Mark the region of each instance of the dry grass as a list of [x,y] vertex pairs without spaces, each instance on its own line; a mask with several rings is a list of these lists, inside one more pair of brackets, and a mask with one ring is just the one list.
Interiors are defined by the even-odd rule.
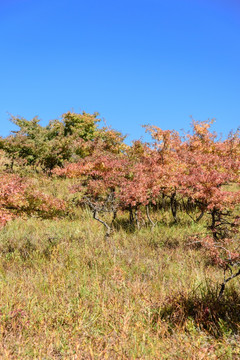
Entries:
[[[3,229],[0,234],[0,359],[170,359],[236,359],[240,358],[239,333],[239,320],[240,292],[237,279],[234,280],[220,303],[216,299],[216,286],[222,279],[222,271],[208,263],[202,248],[192,248],[186,245],[189,235],[204,231],[205,222],[196,225],[183,216],[181,224],[175,225],[171,224],[170,216],[165,213],[165,224],[161,223],[151,232],[149,228],[143,228],[139,231],[127,231],[124,220],[118,224],[118,229],[109,240],[104,240],[104,231],[99,223],[93,220],[87,210],[76,210],[65,219],[55,220],[41,220],[36,218],[15,220]],[[66,198],[68,184],[54,179],[55,183],[47,183],[48,190],[54,192],[58,191],[60,197]]]

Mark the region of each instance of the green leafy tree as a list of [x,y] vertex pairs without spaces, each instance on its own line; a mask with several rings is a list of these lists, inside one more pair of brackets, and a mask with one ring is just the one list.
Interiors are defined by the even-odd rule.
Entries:
[[58,166],[62,166],[65,161],[74,161],[76,156],[79,158],[89,155],[92,151],[92,144],[94,139],[98,136],[100,136],[97,127],[97,123],[101,120],[97,119],[98,114],[94,113],[93,115],[85,113],[79,114],[71,112],[64,113],[60,120],[53,120],[45,127],[41,126],[38,117],[34,117],[31,121],[20,117],[11,116],[10,121],[18,126],[19,130],[13,131],[11,135],[5,138],[0,138],[0,149],[2,149],[10,160],[10,165],[12,169],[16,162],[21,164],[33,166],[35,168],[40,166],[44,171],[51,173],[54,167]]

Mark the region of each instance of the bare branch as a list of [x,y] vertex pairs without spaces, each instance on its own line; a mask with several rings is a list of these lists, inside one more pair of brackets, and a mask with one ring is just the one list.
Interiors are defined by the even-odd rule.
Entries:
[[157,222],[154,223],[150,216],[149,209],[149,205],[146,205],[146,211],[147,217],[152,226],[151,225],[151,229],[152,229],[156,226]]
[[107,231],[105,237],[109,237],[111,232],[111,228],[106,222],[99,218],[98,219],[98,215],[97,211],[93,211],[93,218],[98,221],[106,227]]
[[[219,300],[221,298],[225,289],[225,287],[227,283],[228,282],[233,279],[240,275],[240,268],[236,273],[231,275],[231,276],[226,279],[224,279],[223,284],[222,282],[221,287],[218,297]],[[225,275],[223,276],[225,277]]]

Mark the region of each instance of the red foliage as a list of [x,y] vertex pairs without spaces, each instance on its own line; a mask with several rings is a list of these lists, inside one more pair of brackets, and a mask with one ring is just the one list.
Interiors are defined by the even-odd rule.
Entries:
[[32,215],[33,214],[37,214],[43,217],[50,217],[58,214],[62,212],[65,207],[64,202],[51,196],[45,194],[35,189],[33,185],[30,180],[25,179],[15,175],[5,174],[1,174],[0,193],[0,204],[1,208],[0,213],[0,226],[3,226],[14,217],[23,215],[24,214]]
[[[74,187],[74,191],[81,191],[83,195],[83,202],[86,202],[86,198],[93,204],[100,204],[103,210],[105,200],[109,206],[110,195],[115,208],[130,209],[157,203],[163,195],[170,199],[173,216],[176,221],[176,202],[180,199],[186,200],[202,211],[211,215],[212,219],[211,229],[215,239],[223,236],[226,232],[221,226],[226,223],[226,218],[240,202],[240,191],[231,191],[226,186],[235,183],[239,183],[240,173],[240,141],[238,133],[230,134],[226,140],[217,139],[217,134],[210,131],[210,127],[213,121],[198,122],[193,120],[192,126],[193,130],[192,134],[188,134],[183,138],[175,131],[163,130],[155,126],[145,126],[146,131],[150,133],[153,139],[153,144],[147,144],[137,141],[130,147],[123,152],[113,153],[108,152],[98,146],[91,155],[75,164],[69,164],[63,169],[55,170],[58,175],[80,179],[79,185]],[[234,220],[227,225],[232,226]]]
[[0,204],[1,208],[0,215],[0,226],[4,226],[13,216],[12,210],[19,210],[25,203],[25,199],[24,194],[26,187],[26,185],[22,179],[16,176],[10,175],[1,175],[0,192]]

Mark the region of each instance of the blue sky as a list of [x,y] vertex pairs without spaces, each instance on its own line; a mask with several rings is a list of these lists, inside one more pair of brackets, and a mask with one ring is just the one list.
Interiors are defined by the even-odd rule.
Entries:
[[129,139],[136,139],[145,133],[140,125],[150,123],[166,129],[189,129],[190,115],[197,120],[205,120],[212,117],[216,118],[215,129],[225,135],[231,130],[240,126],[240,6],[238,0],[79,0],[0,0],[0,135],[7,136],[13,127],[8,121],[9,113],[30,119],[37,114],[42,120],[42,125],[46,125],[50,119],[58,118],[63,113],[69,110],[91,112],[98,111],[101,117],[106,119],[108,125],[129,135]]

